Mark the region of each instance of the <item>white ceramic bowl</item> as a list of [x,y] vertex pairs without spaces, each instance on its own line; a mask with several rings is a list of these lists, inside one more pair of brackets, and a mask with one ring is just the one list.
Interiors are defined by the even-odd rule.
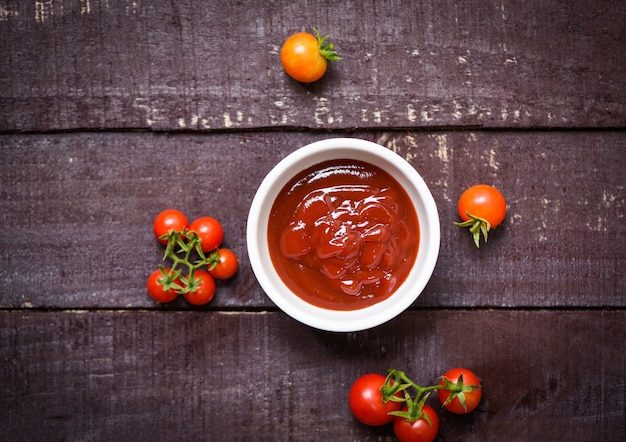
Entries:
[[[417,171],[399,155],[379,144],[355,138],[334,138],[312,143],[295,151],[283,159],[269,172],[260,185],[250,207],[247,225],[247,247],[252,269],[263,290],[280,309],[293,318],[309,326],[322,330],[338,332],[351,332],[372,328],[388,321],[407,309],[423,291],[433,272],[438,256],[440,244],[440,226],[436,204],[426,184]],[[355,159],[373,164],[386,171],[402,185],[414,204],[420,227],[420,239],[416,261],[405,280],[390,297],[378,303],[362,309],[345,311],[320,308],[305,301],[292,292],[283,282],[275,270],[269,252],[267,235],[269,215],[276,197],[289,180],[301,171],[324,161],[334,159]]]

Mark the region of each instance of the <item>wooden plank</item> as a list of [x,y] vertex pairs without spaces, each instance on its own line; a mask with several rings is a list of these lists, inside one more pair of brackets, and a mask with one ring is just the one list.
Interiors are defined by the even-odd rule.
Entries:
[[392,323],[367,332],[343,334],[322,333],[293,322],[281,313],[159,312],[33,312],[26,311],[0,312],[0,390],[0,439],[5,440],[78,440],[268,440],[318,441],[393,440],[390,427],[372,429],[353,420],[345,398],[352,382],[364,372],[385,372],[390,367],[404,369],[417,382],[428,386],[450,367],[464,365],[476,370],[484,386],[484,397],[477,411],[463,418],[441,412],[440,440],[540,440],[617,441],[626,437],[623,419],[626,410],[624,390],[626,359],[623,340],[626,330],[625,311],[422,311],[409,312]]
[[[213,134],[209,136],[107,133],[91,134],[21,135],[0,137],[3,161],[0,165],[0,280],[1,306],[7,308],[101,308],[156,307],[145,293],[144,280],[161,261],[163,249],[152,237],[152,219],[160,210],[176,206],[191,218],[209,214],[223,221],[226,232],[225,245],[234,249],[241,259],[241,270],[234,280],[221,285],[211,307],[271,308],[272,304],[259,287],[251,271],[246,254],[245,231],[248,209],[259,182],[274,164],[297,147],[330,135],[315,133],[252,132]],[[626,207],[625,202],[626,138],[624,132],[475,132],[358,132],[351,135],[380,142],[407,158],[429,184],[439,209],[442,231],[441,253],[433,278],[418,301],[417,306],[590,306],[626,306]],[[501,188],[509,202],[509,215],[502,226],[493,231],[488,244],[476,250],[468,233],[452,225],[457,218],[455,202],[464,188],[478,182],[487,182]],[[182,300],[168,308],[189,308]]]
[[[626,3],[589,0],[566,2],[459,2],[455,0],[409,2],[368,0],[348,3],[331,1],[236,2],[220,0],[203,7],[186,0],[174,2],[99,0],[84,2],[67,0],[51,2],[4,2],[0,14],[0,131],[140,128],[156,130],[198,130],[301,127],[331,129],[355,128],[472,127],[624,127],[626,112],[624,78]],[[286,77],[280,65],[279,50],[287,35],[313,27],[330,34],[344,60],[334,64],[322,81],[306,87]]]

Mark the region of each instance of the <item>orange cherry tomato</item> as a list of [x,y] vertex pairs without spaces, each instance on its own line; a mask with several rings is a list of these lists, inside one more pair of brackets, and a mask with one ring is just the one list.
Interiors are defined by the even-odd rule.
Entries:
[[330,36],[321,37],[318,31],[314,29],[316,36],[305,32],[299,32],[292,35],[286,39],[281,49],[280,57],[282,65],[286,73],[295,80],[305,83],[309,83],[318,80],[325,74],[328,64],[328,60],[340,60],[333,48],[334,44],[324,44]]

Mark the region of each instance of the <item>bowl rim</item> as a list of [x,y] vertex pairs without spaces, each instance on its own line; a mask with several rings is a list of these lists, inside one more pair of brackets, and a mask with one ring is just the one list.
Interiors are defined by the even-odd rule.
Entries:
[[[338,332],[353,332],[372,328],[391,320],[409,307],[419,296],[432,276],[438,257],[440,245],[440,228],[438,212],[434,199],[427,185],[415,168],[397,153],[377,143],[357,138],[330,138],[310,143],[297,149],[286,156],[271,169],[261,182],[250,205],[246,229],[247,250],[253,272],[264,292],[277,307],[297,321],[317,329]],[[415,263],[405,280],[388,299],[364,308],[355,310],[332,310],[316,306],[305,301],[286,287],[273,267],[267,246],[267,221],[276,196],[293,176],[303,170],[327,160],[333,159],[352,159],[367,162],[381,167],[393,176],[404,188],[410,196],[416,210],[420,227],[420,242]]]

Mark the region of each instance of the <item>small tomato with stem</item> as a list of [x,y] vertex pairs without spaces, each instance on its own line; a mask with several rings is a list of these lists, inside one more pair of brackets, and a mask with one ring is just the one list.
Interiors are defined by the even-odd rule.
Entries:
[[218,248],[208,259],[212,262],[207,267],[210,275],[217,279],[223,280],[228,279],[235,275],[238,269],[238,259],[236,255],[232,250],[224,248]]
[[391,422],[395,417],[389,413],[397,411],[401,408],[401,403],[394,401],[395,397],[389,397],[385,388],[387,377],[381,374],[373,373],[369,373],[361,376],[354,382],[349,392],[348,402],[351,410],[356,419],[365,424],[371,426],[380,426]]
[[189,224],[186,215],[180,211],[175,209],[166,209],[159,213],[155,218],[153,224],[153,228],[154,234],[161,244],[168,244],[168,239],[167,235],[172,232],[180,232],[187,228]]
[[217,219],[207,216],[201,217],[193,221],[189,227],[189,231],[195,232],[200,240],[200,245],[202,252],[207,253],[214,251],[222,243],[224,236],[224,231],[222,225]]
[[[430,406],[422,403],[421,410],[418,415],[412,418],[411,417],[395,416],[393,425],[394,433],[400,442],[433,442],[438,433],[440,425],[439,418],[435,410]],[[407,410],[405,407],[403,411]]]
[[477,184],[466,189],[459,198],[457,209],[460,216],[463,221],[453,223],[460,227],[468,227],[473,236],[476,247],[480,247],[480,237],[482,233],[485,242],[487,242],[489,230],[500,225],[506,216],[507,208],[507,204],[505,199],[501,192],[492,186],[484,184]]
[[313,82],[321,78],[326,72],[329,60],[339,60],[342,58],[337,56],[332,43],[325,43],[330,36],[321,37],[320,33],[314,28],[315,36],[305,32],[298,32],[288,37],[283,44],[280,55],[283,68],[288,75],[299,82],[308,83]]
[[478,378],[475,373],[468,369],[464,368],[453,368],[440,377],[440,384],[442,388],[437,390],[438,398],[444,408],[453,413],[458,414],[466,414],[477,408],[482,396],[482,387]]
[[146,283],[148,294],[156,301],[160,303],[167,303],[172,301],[177,298],[179,294],[178,292],[181,288],[180,281],[178,277],[180,272],[173,272],[168,268],[160,267],[149,276]]
[[215,280],[206,271],[200,270],[194,270],[187,278],[181,277],[181,279],[185,287],[182,291],[183,295],[187,302],[193,305],[200,306],[209,303],[214,297],[216,290]]

